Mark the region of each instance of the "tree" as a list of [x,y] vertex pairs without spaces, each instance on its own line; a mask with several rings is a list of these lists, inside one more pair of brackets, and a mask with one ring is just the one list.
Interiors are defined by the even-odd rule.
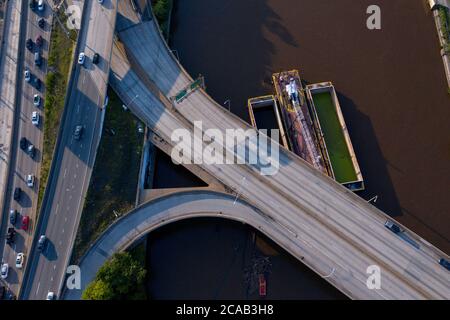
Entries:
[[143,285],[145,279],[146,271],[127,251],[123,253],[117,253],[100,268],[96,275],[95,280],[86,289],[83,294],[83,299],[93,299],[97,300],[106,299],[126,299],[133,298]]
[[82,295],[82,299],[85,300],[110,300],[114,299],[114,294],[110,286],[106,283],[100,280],[96,281],[91,282],[89,285],[85,290]]

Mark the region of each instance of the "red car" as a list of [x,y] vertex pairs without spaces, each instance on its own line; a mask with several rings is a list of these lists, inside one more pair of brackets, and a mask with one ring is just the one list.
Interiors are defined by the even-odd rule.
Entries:
[[21,228],[26,231],[28,230],[29,224],[29,216],[23,216],[22,219]]
[[39,35],[36,39],[36,44],[37,46],[41,46],[43,41],[43,39],[41,35]]
[[265,297],[266,295],[266,282],[265,278],[263,274],[260,274],[259,277],[259,294],[261,297]]

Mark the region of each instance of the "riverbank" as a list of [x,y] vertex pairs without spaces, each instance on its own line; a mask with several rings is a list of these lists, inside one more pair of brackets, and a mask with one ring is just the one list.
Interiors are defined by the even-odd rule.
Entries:
[[[429,0],[430,6],[432,10],[437,30],[439,40],[441,48],[440,52],[442,57],[444,66],[444,70],[446,75],[448,86],[448,92],[450,95],[450,30],[450,13],[449,15],[450,1],[448,0]],[[439,4],[434,4],[436,2]]]

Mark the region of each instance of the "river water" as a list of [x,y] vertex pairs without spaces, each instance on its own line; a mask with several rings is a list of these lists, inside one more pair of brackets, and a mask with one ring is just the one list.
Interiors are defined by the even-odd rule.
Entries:
[[[355,151],[366,183],[366,191],[359,194],[366,200],[378,194],[376,206],[391,215],[441,249],[450,254],[450,100],[440,55],[434,22],[424,0],[220,0],[178,0],[173,14],[173,26],[170,44],[176,50],[183,65],[194,76],[200,73],[205,76],[208,93],[220,103],[231,100],[231,111],[248,122],[247,101],[249,97],[275,93],[270,82],[271,73],[283,70],[299,69],[302,77],[307,83],[332,81],[336,88]],[[218,255],[251,238],[252,231],[247,227],[230,222],[192,220],[164,228],[152,235],[149,241],[151,266],[156,275],[149,284],[151,294],[160,298],[243,298],[248,297],[241,277],[246,259],[238,260],[242,267],[232,265],[233,253]],[[268,294],[275,298],[343,298],[338,293],[279,248],[274,249],[280,252],[275,258],[282,262],[273,263],[268,285]],[[370,30],[366,29],[367,7],[373,4],[380,6],[382,30]],[[238,277],[226,287],[225,282],[233,276]],[[204,243],[201,258],[198,248]],[[214,242],[207,237],[213,234]],[[189,285],[181,279],[188,279]]]

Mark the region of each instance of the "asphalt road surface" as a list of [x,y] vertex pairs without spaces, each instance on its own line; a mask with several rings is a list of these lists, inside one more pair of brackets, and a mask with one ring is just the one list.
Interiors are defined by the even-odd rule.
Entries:
[[[68,108],[60,143],[55,160],[56,164],[55,171],[49,181],[49,197],[43,205],[41,229],[36,232],[36,239],[43,233],[48,238],[47,245],[41,254],[34,249],[32,262],[27,279],[24,283],[22,299],[45,299],[48,292],[59,292],[64,280],[66,267],[69,261],[79,222],[86,193],[95,159],[95,155],[101,135],[101,126],[104,113],[103,105],[105,101],[113,34],[116,14],[115,0],[105,0],[102,6],[96,1],[86,2],[83,13],[86,17],[81,27],[79,38],[79,52],[86,53],[86,59],[83,66],[77,65],[73,79],[69,101],[66,106]],[[80,140],[74,139],[73,133],[77,125],[83,126],[83,132]],[[92,58],[95,52],[100,53],[100,61],[98,65],[92,64]]]
[[[21,22],[24,34],[19,45],[20,54],[17,65],[19,71],[17,81],[17,87],[19,91],[18,100],[19,105],[16,111],[19,120],[14,124],[18,127],[13,136],[12,153],[9,182],[9,191],[6,198],[4,211],[6,216],[3,221],[8,222],[8,213],[11,208],[18,212],[14,226],[16,230],[15,240],[12,245],[5,244],[2,260],[10,266],[7,281],[11,290],[17,295],[23,276],[23,270],[15,267],[16,254],[20,252],[25,253],[25,264],[30,247],[34,230],[33,226],[36,219],[37,202],[39,186],[40,167],[42,158],[43,136],[43,108],[45,89],[44,82],[47,69],[47,61],[52,18],[51,8],[46,4],[44,11],[31,10],[25,0],[22,12],[27,18]],[[35,146],[36,152],[33,159],[24,151],[19,148],[19,141],[22,137]],[[40,123],[37,127],[31,123],[31,113],[36,110],[41,116]],[[21,221],[24,216],[30,217],[29,227],[27,231],[21,229]],[[23,190],[21,198],[17,201],[12,198],[15,187],[19,187]],[[27,187],[26,176],[30,174],[35,176],[34,187]],[[42,62],[40,66],[34,65],[34,52],[39,52]],[[23,73],[27,68],[31,74],[31,82],[25,82]],[[33,100],[35,93],[42,97],[39,106],[34,105]],[[34,42],[31,51],[25,47],[25,42],[28,38]],[[38,18],[45,18],[44,28],[40,28],[37,22]],[[33,81],[37,78],[41,80],[41,86],[38,90]],[[43,38],[42,45],[38,46],[36,40],[39,35]]]

